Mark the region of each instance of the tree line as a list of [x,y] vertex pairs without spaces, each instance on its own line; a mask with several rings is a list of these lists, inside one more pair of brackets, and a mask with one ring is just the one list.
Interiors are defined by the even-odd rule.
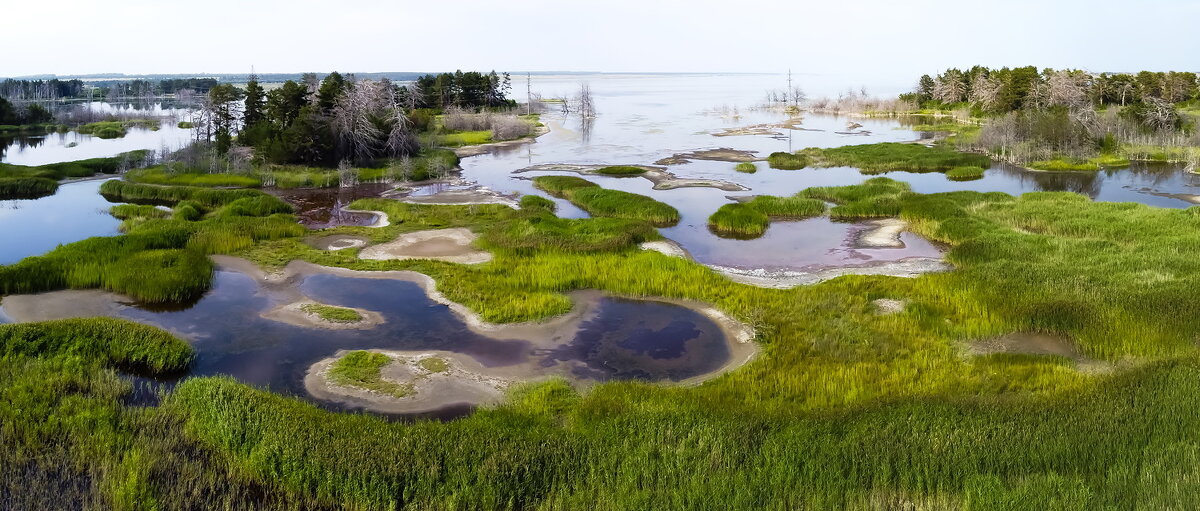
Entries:
[[419,149],[416,133],[431,127],[432,117],[444,107],[475,109],[515,105],[505,97],[509,87],[508,75],[458,72],[422,76],[413,83],[401,86],[385,78],[377,80],[358,80],[354,76],[333,72],[319,80],[315,74],[305,74],[300,81],[289,80],[267,92],[252,74],[243,90],[231,84],[219,84],[209,89],[199,113],[198,126],[203,137],[213,141],[217,152],[226,155],[235,143],[253,148],[257,158],[271,163],[290,164],[334,165],[343,161],[365,164],[383,159],[414,155]]
[[2,97],[0,97],[0,125],[22,125],[51,123],[54,119],[53,115],[46,109],[40,105],[35,103],[20,107],[14,105]]
[[1200,82],[1196,73],[1186,72],[1093,73],[1077,70],[1039,69],[1033,66],[995,69],[976,66],[965,71],[951,68],[935,76],[922,75],[914,91],[900,97],[920,105],[937,107],[964,103],[988,113],[1005,113],[1028,107],[1045,108],[1056,106],[1075,107],[1088,103],[1097,106],[1124,106],[1155,103],[1177,104],[1200,100]]
[[100,97],[145,97],[179,93],[184,90],[204,94],[221,82],[214,78],[181,78],[156,81],[139,79],[124,81],[117,81],[102,86],[76,79],[68,80],[51,79],[47,80],[29,80],[7,79],[0,83],[0,97],[15,101],[45,101]]

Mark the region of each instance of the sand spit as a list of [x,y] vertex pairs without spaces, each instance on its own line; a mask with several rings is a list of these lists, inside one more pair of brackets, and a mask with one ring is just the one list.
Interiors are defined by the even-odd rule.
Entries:
[[869,228],[858,233],[853,242],[853,248],[906,248],[900,237],[901,233],[907,228],[908,224],[903,220],[891,218],[866,221],[865,225]]
[[534,128],[533,133],[529,136],[518,139],[491,143],[458,147],[454,149],[455,154],[460,158],[476,156],[490,153],[498,149],[510,148],[532,143],[539,137],[546,134],[550,131],[549,127],[543,125]]
[[680,244],[668,239],[645,242],[639,244],[639,249],[646,250],[655,251],[671,257],[677,257],[690,260],[691,256]]
[[475,249],[472,244],[479,237],[467,228],[449,228],[411,232],[402,234],[394,241],[366,247],[359,252],[359,258],[373,260],[429,259],[464,264],[478,264],[490,261],[493,257],[491,253]]
[[[305,390],[314,398],[383,413],[418,413],[431,411],[459,404],[486,405],[498,403],[503,399],[505,391],[515,380],[492,375],[489,370],[470,357],[457,353],[445,351],[411,351],[367,350],[386,355],[394,361],[381,369],[381,378],[387,381],[411,386],[411,392],[403,398],[352,386],[338,385],[330,380],[328,372],[332,365],[351,351],[340,350],[334,356],[321,360],[310,367],[304,379]],[[444,371],[431,371],[420,365],[423,359],[438,358],[447,365]]]
[[386,321],[379,313],[363,309],[337,306],[341,308],[351,309],[359,313],[361,320],[352,322],[338,322],[325,320],[318,315],[304,310],[307,305],[325,305],[311,300],[302,300],[278,306],[260,314],[262,318],[301,327],[334,330],[359,330],[372,329],[382,324]]
[[689,163],[693,160],[724,161],[729,162],[750,162],[764,160],[754,155],[757,151],[747,151],[728,148],[718,148],[679,153],[669,157],[661,159],[655,162],[656,165],[676,165]]
[[[714,188],[725,191],[749,191],[747,187],[734,183],[720,180],[680,178],[667,171],[662,167],[639,165],[631,165],[647,171],[637,176],[646,179],[654,183],[654,190],[668,190],[689,187],[705,187]],[[541,164],[517,170],[513,173],[519,173],[539,171],[553,171],[572,172],[584,175],[605,175],[596,171],[609,165],[553,164]]]
[[784,289],[804,285],[811,285],[845,275],[877,275],[912,278],[925,274],[951,270],[953,267],[940,258],[914,257],[899,260],[855,266],[827,267],[818,267],[811,270],[782,270],[746,269],[709,265],[715,270],[736,282],[760,287]]

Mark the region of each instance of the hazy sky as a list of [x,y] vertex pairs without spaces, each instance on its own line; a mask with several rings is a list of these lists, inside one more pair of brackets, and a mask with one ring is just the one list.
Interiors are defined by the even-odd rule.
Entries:
[[1200,16],[1200,1],[1015,0],[982,2],[966,0],[606,0],[582,2],[566,0],[390,0],[115,0],[55,0],[51,5],[23,0],[1,0],[0,46],[9,49],[0,61],[0,77],[34,74],[243,72],[254,66],[258,72],[341,71],[434,71],[468,69],[511,71],[703,71],[802,72],[853,77],[854,83],[891,82],[950,67],[1035,65],[1043,67],[1078,67],[1091,70],[1196,70],[1200,65],[1200,36],[1193,31]]

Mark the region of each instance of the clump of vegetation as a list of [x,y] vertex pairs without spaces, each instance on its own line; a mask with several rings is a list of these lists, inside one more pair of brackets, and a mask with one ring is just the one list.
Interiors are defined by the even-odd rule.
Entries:
[[643,220],[657,226],[669,226],[678,223],[680,216],[675,208],[647,196],[616,190],[605,189],[587,180],[572,176],[542,176],[534,179],[535,186],[554,195],[565,198],[594,216]]
[[350,308],[339,307],[320,304],[310,303],[301,306],[301,310],[307,314],[314,315],[325,321],[337,323],[355,323],[363,320],[362,314],[355,310]]
[[603,175],[621,177],[637,176],[645,173],[646,169],[641,167],[631,166],[607,166],[598,169],[594,172]]
[[757,166],[752,162],[741,162],[736,165],[734,169],[738,172],[747,173],[755,173],[757,170]]
[[259,241],[301,236],[307,232],[291,215],[278,213],[291,206],[257,190],[221,190],[132,184],[114,180],[106,182],[101,189],[124,199],[144,197],[153,198],[176,207],[172,218],[162,218],[161,213],[147,209],[121,208],[120,213],[127,216],[124,236],[96,237],[61,246],[41,256],[30,257],[12,265],[0,266],[0,294],[34,293],[69,288],[79,289],[100,288],[129,296],[140,301],[155,303],[179,303],[195,299],[210,287],[213,268],[206,254],[233,252],[250,247]]
[[825,205],[821,200],[798,196],[790,197],[758,196],[749,201],[723,205],[709,217],[708,225],[711,231],[721,236],[748,239],[756,238],[763,235],[768,228],[771,218],[788,218],[795,219],[816,216],[824,213]]
[[180,121],[177,125],[178,128],[183,129],[192,129],[195,127],[194,123],[187,121]]
[[448,371],[449,365],[447,361],[440,357],[424,357],[417,362],[418,366],[431,373],[440,373]]
[[379,353],[364,351],[352,351],[335,361],[328,370],[328,377],[331,382],[337,385],[359,388],[384,394],[395,397],[405,397],[411,395],[413,391],[413,384],[399,384],[385,380],[381,376],[381,369],[394,362],[389,356]]
[[830,217],[839,220],[850,220],[868,218],[897,217],[900,213],[902,200],[912,193],[908,184],[880,177],[869,179],[862,184],[851,187],[814,187],[801,191],[797,196],[837,203],[830,211]]
[[110,214],[114,217],[121,220],[127,220],[137,218],[165,218],[171,216],[172,213],[151,205],[121,204],[110,207]]
[[769,155],[767,160],[769,167],[776,169],[787,170],[797,170],[802,169],[810,165],[810,161],[806,155],[793,153],[781,152],[774,152]]
[[134,126],[142,126],[153,129],[159,127],[159,122],[152,120],[130,120],[128,121],[103,121],[88,123],[77,128],[78,133],[89,134],[102,139],[111,139],[124,137],[127,133],[127,128]]
[[519,205],[522,210],[537,210],[553,212],[557,210],[557,204],[547,198],[536,195],[523,195],[519,201]]
[[817,148],[806,148],[799,153],[810,158],[814,166],[823,167],[844,166],[855,167],[865,174],[876,174],[896,171],[917,172],[944,172],[954,168],[971,166],[987,168],[991,165],[990,159],[984,155],[960,152],[943,146],[927,146],[919,144],[901,143],[879,143],[875,144],[845,146],[825,149]]
[[965,181],[979,179],[983,177],[985,170],[983,167],[967,166],[955,167],[945,172],[947,179],[958,181]]
[[56,180],[42,177],[10,177],[6,178],[0,177],[0,199],[32,199],[46,196],[54,194],[58,188],[58,183]]
[[33,167],[0,163],[0,198],[34,198],[54,193],[57,189],[57,184],[52,188],[45,180],[57,181],[62,179],[90,177],[99,173],[112,174],[141,165],[148,152],[143,150],[124,153],[111,157],[62,162]]
[[1130,160],[1121,157],[1110,155],[1102,155],[1097,157],[1084,159],[1076,158],[1058,158],[1050,160],[1035,161],[1028,164],[1028,167],[1036,170],[1055,171],[1097,171],[1103,168],[1121,167],[1130,166]]

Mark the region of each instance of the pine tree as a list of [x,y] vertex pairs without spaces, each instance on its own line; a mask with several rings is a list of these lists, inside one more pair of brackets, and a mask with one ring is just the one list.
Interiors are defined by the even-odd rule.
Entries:
[[257,81],[257,75],[251,74],[246,85],[243,120],[244,126],[249,127],[261,122],[264,118],[264,108],[266,103],[264,91]]

